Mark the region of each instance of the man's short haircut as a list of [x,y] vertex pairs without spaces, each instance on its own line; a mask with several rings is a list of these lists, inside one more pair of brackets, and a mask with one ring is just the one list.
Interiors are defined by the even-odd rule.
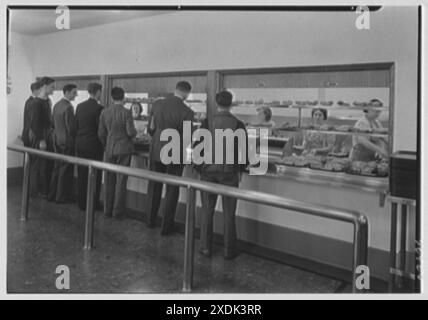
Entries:
[[176,85],[176,89],[183,92],[190,92],[192,88],[189,82],[185,81],[179,81]]
[[40,81],[41,86],[46,85],[48,85],[55,82],[56,81],[52,78],[48,77],[42,77]]
[[68,92],[72,91],[72,90],[77,88],[78,87],[74,84],[66,84],[63,88],[63,93],[66,94]]
[[102,85],[98,83],[89,83],[87,87],[87,90],[89,94],[94,95],[99,91],[102,90]]
[[124,100],[125,95],[125,91],[122,88],[118,87],[114,87],[113,89],[112,87],[111,93],[112,99],[115,101],[120,101]]
[[33,92],[40,89],[41,87],[41,83],[38,81],[34,82],[30,85],[31,92]]
[[231,107],[232,103],[233,97],[232,93],[226,90],[219,92],[216,95],[216,102],[219,106],[224,107]]

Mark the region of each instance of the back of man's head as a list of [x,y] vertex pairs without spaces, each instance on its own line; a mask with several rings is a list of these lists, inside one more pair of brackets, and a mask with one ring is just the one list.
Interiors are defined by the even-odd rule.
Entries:
[[40,82],[41,86],[46,85],[48,85],[56,81],[52,78],[48,77],[42,77],[39,82]]
[[232,104],[233,97],[232,93],[226,90],[224,90],[222,91],[217,93],[216,96],[216,102],[219,107],[226,108],[230,108]]
[[176,85],[176,90],[186,93],[188,93],[190,92],[192,88],[189,82],[185,81],[179,81]]
[[63,93],[66,94],[72,91],[72,90],[77,88],[78,87],[74,84],[68,84],[64,85],[63,89]]
[[125,95],[125,91],[122,88],[118,87],[113,87],[111,91],[111,96],[114,102],[115,101],[120,102],[124,100]]
[[34,93],[41,88],[41,83],[38,81],[34,82],[30,85],[31,92]]
[[97,92],[102,90],[102,85],[98,83],[93,83],[93,82],[88,84],[87,89],[88,93],[93,96],[97,94]]

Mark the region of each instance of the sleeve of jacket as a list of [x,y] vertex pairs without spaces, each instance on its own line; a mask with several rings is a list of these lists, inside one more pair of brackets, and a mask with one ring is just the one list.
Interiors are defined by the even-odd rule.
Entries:
[[98,132],[98,137],[104,148],[105,148],[106,144],[107,136],[107,129],[105,123],[105,111],[101,112],[99,119]]
[[126,128],[127,134],[130,138],[134,138],[137,134],[137,132],[134,124],[134,120],[133,120],[131,112],[127,112],[126,115]]
[[154,111],[158,103],[159,102],[155,102],[152,107],[149,114],[148,123],[147,131],[151,137],[154,133],[156,128],[154,122]]

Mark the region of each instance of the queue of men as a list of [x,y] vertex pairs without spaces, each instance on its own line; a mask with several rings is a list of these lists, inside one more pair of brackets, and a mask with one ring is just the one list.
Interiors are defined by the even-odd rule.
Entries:
[[[56,87],[53,79],[45,77],[31,85],[32,96],[25,102],[22,138],[25,146],[37,149],[55,152],[61,154],[106,162],[129,167],[134,149],[133,138],[137,135],[131,111],[124,107],[125,93],[122,88],[114,87],[111,91],[112,105],[106,108],[99,104],[102,88],[99,83],[90,83],[87,88],[90,98],[77,105],[75,112],[72,103],[77,95],[77,87],[73,84],[67,84],[62,88],[63,98],[54,105],[52,110],[49,97]],[[74,165],[56,160],[54,164],[42,157],[30,156],[31,167],[30,186],[32,196],[40,196],[56,203],[67,203],[76,202],[81,211],[86,209],[88,171],[87,167],[78,167],[77,188],[77,199],[75,198],[73,173]],[[191,85],[184,80],[177,83],[174,95],[155,102],[149,116],[148,132],[152,137],[150,148],[150,171],[182,176],[184,164],[162,164],[160,155],[162,148],[167,142],[160,139],[163,129],[174,129],[183,135],[183,121],[194,121],[194,112],[184,103],[191,91]],[[101,172],[97,170],[95,193],[95,210],[103,211],[106,218],[123,219],[126,215],[126,192],[127,176],[110,172],[105,172],[104,195],[104,205],[100,203],[101,180]],[[225,164],[200,167],[201,180],[232,186],[239,186],[240,175],[246,166]],[[202,192],[201,243],[200,253],[210,257],[213,228],[213,216],[218,195]],[[223,197],[225,258],[231,259],[237,256],[235,219],[236,209],[236,198]],[[230,129],[245,128],[244,124],[231,114],[232,96],[230,92],[224,91],[217,94],[218,113],[214,118],[212,129]],[[179,195],[179,187],[167,185],[161,215],[161,235],[167,235],[175,231],[175,216]],[[148,193],[148,227],[155,228],[162,195],[163,184],[149,180]],[[204,120],[203,127],[209,128],[208,122]]]

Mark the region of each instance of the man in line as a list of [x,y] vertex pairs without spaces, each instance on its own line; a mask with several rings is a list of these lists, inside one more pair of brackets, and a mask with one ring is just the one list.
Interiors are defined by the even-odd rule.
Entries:
[[[230,113],[233,95],[228,91],[223,91],[216,94],[217,112],[213,118],[211,130],[221,129],[224,130],[231,129],[235,132],[240,129],[244,130],[245,134],[245,141],[241,141],[234,139],[234,145],[227,145],[223,153],[223,164],[206,164],[202,165],[200,170],[201,180],[225,185],[229,186],[238,187],[241,175],[249,163],[248,158],[248,138],[244,124]],[[215,210],[218,194],[201,191],[202,209],[200,236],[201,241],[200,253],[206,256],[210,256],[211,252],[213,228],[213,217]],[[236,241],[237,242],[235,218],[237,199],[233,197],[228,197],[222,196],[222,205],[224,217],[224,255],[225,259],[234,259],[238,254]],[[233,152],[234,157],[234,161],[231,165],[226,163],[226,158],[228,154]],[[206,119],[202,124],[200,128],[209,129],[208,122]],[[245,160],[243,164],[239,161],[239,153]],[[240,152],[240,147],[245,145],[245,156],[244,151]],[[215,157],[214,150],[212,157],[214,162]]]
[[[46,86],[46,96],[43,98],[45,103],[43,108],[44,116],[43,115],[45,131],[46,151],[54,152],[53,132],[52,107],[52,102],[49,97],[52,95],[55,89],[55,79],[48,77],[44,77],[40,79],[41,84]],[[54,170],[54,160],[48,159],[43,159],[44,165],[44,175],[45,183],[46,187],[49,187],[53,170]],[[47,188],[44,192],[44,197],[47,197],[48,193]]]
[[[184,102],[190,94],[191,86],[187,81],[181,81],[177,83],[174,95],[170,97],[156,101],[152,109],[149,124],[149,132],[152,136],[152,142],[150,148],[150,170],[158,172],[181,176],[183,171],[182,156],[180,164],[168,164],[166,165],[162,163],[160,154],[162,147],[168,142],[164,141],[160,141],[160,136],[163,130],[168,129],[176,129],[180,134],[180,139],[182,141],[183,121],[193,121],[194,117],[194,113]],[[179,194],[179,187],[170,185],[167,185],[166,191],[164,211],[162,215],[163,219],[161,229],[161,234],[166,235],[174,231],[175,215]],[[159,208],[162,192],[163,184],[161,183],[150,181],[148,187],[148,193],[149,203],[148,207],[149,217],[149,227],[152,228],[156,225],[157,212]]]
[[[97,102],[100,100],[102,90],[102,86],[97,83],[89,83],[87,89],[90,96],[89,99],[77,105],[76,112],[76,125],[77,129],[76,140],[76,156],[87,159],[102,161],[103,159],[103,146],[98,136],[99,117],[104,107]],[[78,207],[82,210],[86,210],[87,191],[88,169],[86,166],[78,166],[78,192]],[[102,171],[97,170],[94,205],[96,210],[102,210],[102,206],[99,202],[100,196]]]
[[[76,128],[74,110],[72,103],[71,103],[77,95],[77,87],[73,84],[68,84],[63,87],[64,97],[54,105],[53,112],[54,138],[54,148],[56,153],[72,156],[74,155]],[[58,203],[69,203],[74,201],[73,193],[73,179],[74,165],[60,161],[55,161],[54,168],[50,182],[48,198],[49,201],[55,201]]]
[[[47,87],[46,83],[40,82],[39,95],[28,101],[27,109],[28,113],[28,142],[30,147],[44,151],[47,149],[46,140],[46,133],[47,129],[46,126],[47,122],[46,117],[46,99],[48,96],[49,89]],[[46,197],[48,190],[48,183],[46,179],[46,159],[41,157],[33,156],[31,158],[30,183],[30,192],[31,196],[38,196]]]
[[31,121],[32,120],[28,117],[30,116],[30,112],[29,108],[31,100],[35,98],[39,95],[41,86],[40,82],[36,81],[37,82],[32,83],[30,87],[32,94],[27,100],[25,103],[24,109],[23,126],[23,130],[21,136],[24,146],[29,147],[30,147],[29,128]]
[[[129,166],[134,149],[132,140],[137,134],[132,117],[131,112],[124,107],[125,91],[121,88],[115,87],[111,90],[111,94],[113,101],[113,105],[103,110],[100,116],[98,132],[98,136],[105,149],[105,158],[106,162],[124,166]],[[106,171],[105,178],[104,212],[106,217],[113,217],[117,219],[122,219],[125,215],[127,176]]]

